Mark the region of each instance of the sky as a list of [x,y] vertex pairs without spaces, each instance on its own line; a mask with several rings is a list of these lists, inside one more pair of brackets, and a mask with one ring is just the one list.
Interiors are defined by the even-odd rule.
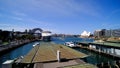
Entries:
[[26,29],[40,28],[44,30],[45,31],[51,31],[52,33],[56,33],[73,34],[81,34],[84,30],[88,31],[92,33],[96,30],[101,29],[116,29],[120,28],[120,0],[0,0],[0,29],[5,30],[9,30],[10,32],[13,28],[16,31],[23,31]]

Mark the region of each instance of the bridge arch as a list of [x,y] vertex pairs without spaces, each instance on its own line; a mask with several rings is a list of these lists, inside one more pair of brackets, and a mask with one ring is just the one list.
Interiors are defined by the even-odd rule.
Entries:
[[32,32],[34,35],[36,31],[38,31],[42,32],[43,30],[40,28],[34,28],[33,30],[32,28]]

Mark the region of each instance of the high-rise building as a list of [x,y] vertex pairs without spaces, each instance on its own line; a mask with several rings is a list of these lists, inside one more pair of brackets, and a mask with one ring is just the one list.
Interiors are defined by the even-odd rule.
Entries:
[[46,41],[50,41],[51,40],[51,36],[52,34],[51,33],[53,32],[47,31],[43,31],[42,34],[42,40]]
[[101,37],[102,35],[102,30],[95,30],[94,32],[94,36],[97,37]]
[[112,29],[108,30],[104,29],[100,29],[102,30],[98,30],[94,31],[94,36],[97,37],[120,37],[120,29]]
[[113,35],[112,34],[112,30],[106,30],[105,33],[105,37],[112,37]]
[[116,29],[112,31],[112,35],[115,37],[120,37],[120,29]]

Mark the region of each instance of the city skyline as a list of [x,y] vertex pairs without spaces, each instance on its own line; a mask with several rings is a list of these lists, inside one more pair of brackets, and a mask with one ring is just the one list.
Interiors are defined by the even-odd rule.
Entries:
[[26,29],[40,28],[44,30],[48,30],[54,32],[52,33],[57,33],[74,34],[81,34],[84,30],[89,31],[93,33],[94,30],[101,29],[118,29],[120,26],[120,5],[119,6],[120,1],[118,0],[24,0],[26,1],[22,0],[0,0],[0,29],[5,30],[9,30],[11,31],[13,29],[17,31],[23,31]]

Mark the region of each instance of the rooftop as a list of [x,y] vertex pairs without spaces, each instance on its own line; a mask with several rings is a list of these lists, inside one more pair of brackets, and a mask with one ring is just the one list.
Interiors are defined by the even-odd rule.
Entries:
[[42,31],[42,33],[53,33],[50,31]]
[[107,42],[93,42],[96,44],[101,44],[105,46],[109,46],[120,47],[120,44],[119,43],[115,43]]

